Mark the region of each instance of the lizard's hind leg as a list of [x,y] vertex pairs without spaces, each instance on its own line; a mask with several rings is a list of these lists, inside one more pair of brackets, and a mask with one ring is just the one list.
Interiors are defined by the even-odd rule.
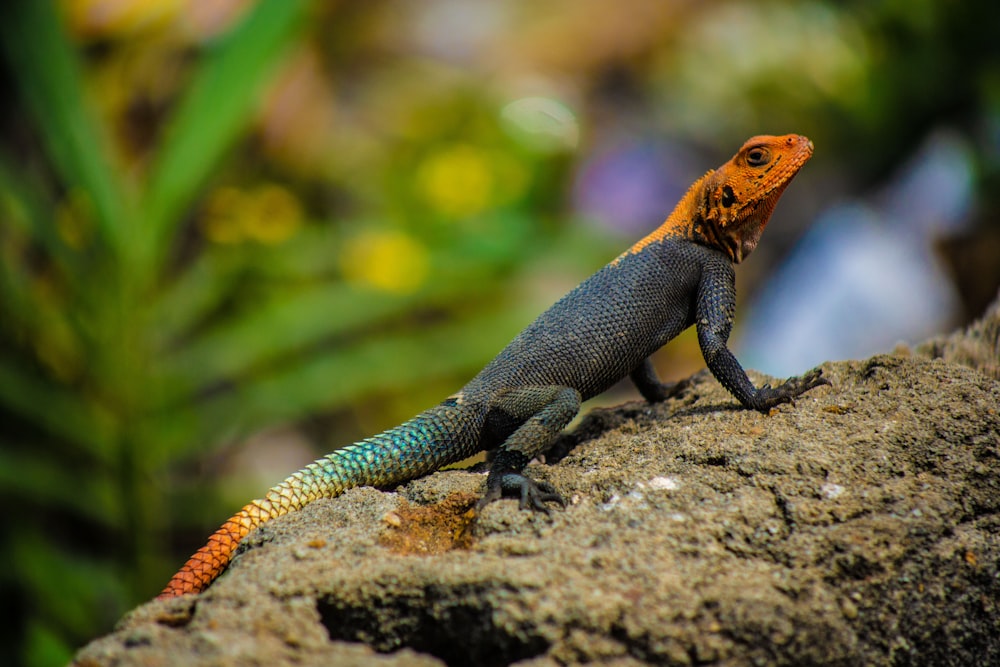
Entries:
[[519,425],[500,445],[492,461],[485,494],[477,506],[477,510],[505,496],[519,496],[521,509],[531,509],[547,512],[545,502],[557,502],[565,506],[565,501],[550,484],[534,481],[522,474],[530,460],[549,447],[555,438],[579,411],[581,400],[580,392],[570,387],[553,385],[522,387],[505,392],[495,399],[489,410],[503,421]]

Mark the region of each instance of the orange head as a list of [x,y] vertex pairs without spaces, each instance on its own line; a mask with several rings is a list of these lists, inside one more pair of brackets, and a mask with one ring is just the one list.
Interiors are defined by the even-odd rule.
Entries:
[[708,173],[692,189],[692,194],[700,190],[700,201],[692,202],[697,208],[694,233],[710,241],[738,263],[756,247],[762,232],[781,194],[795,175],[813,154],[813,144],[807,137],[792,134],[781,136],[756,136],[749,139],[732,159],[717,169]]

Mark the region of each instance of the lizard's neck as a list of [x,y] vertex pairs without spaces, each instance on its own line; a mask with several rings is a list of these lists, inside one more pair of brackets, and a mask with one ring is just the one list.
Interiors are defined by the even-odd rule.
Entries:
[[638,241],[614,261],[617,263],[622,257],[639,252],[650,245],[670,238],[687,240],[712,247],[716,247],[721,250],[718,231],[706,229],[706,225],[700,210],[700,206],[705,197],[705,184],[707,179],[715,173],[714,170],[707,173],[690,187],[671,213],[661,225],[652,232]]

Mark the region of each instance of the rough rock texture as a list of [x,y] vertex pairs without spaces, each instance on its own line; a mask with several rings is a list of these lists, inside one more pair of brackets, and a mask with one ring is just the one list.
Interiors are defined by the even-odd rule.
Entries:
[[935,337],[917,346],[914,351],[919,356],[935,359],[939,358],[952,363],[957,363],[978,369],[993,378],[1000,380],[1000,291],[997,297],[982,318],[965,329],[948,335]]
[[572,502],[549,516],[519,511],[511,500],[491,505],[473,522],[466,513],[486,477],[463,471],[444,471],[386,493],[365,487],[274,521],[250,536],[231,568],[205,594],[145,604],[124,618],[115,632],[80,650],[75,665],[559,665],[593,663],[619,665],[1000,665],[1000,380],[995,375],[999,308],[993,308],[993,322],[968,330],[993,336],[992,355],[957,359],[982,371],[943,360],[973,345],[960,335],[863,361],[828,363],[823,368],[833,383],[767,415],[745,411],[705,372],[682,399],[654,406],[637,402],[591,413],[558,443],[547,464],[532,464],[530,474],[555,484]]

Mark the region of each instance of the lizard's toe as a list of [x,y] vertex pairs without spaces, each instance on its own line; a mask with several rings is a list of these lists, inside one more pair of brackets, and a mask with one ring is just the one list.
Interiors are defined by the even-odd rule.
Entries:
[[756,403],[754,407],[765,414],[772,408],[785,403],[794,404],[797,397],[819,386],[832,384],[827,378],[822,376],[822,368],[815,368],[800,376],[790,378],[774,389],[768,384],[763,385],[756,393]]
[[826,385],[832,385],[831,381],[827,378],[823,376],[823,372],[822,368],[817,367],[805,374],[802,378],[803,387],[802,391],[804,392],[819,386]]
[[498,485],[487,484],[487,489],[482,498],[476,503],[475,510],[478,515],[485,506],[502,498],[503,496],[502,488]]
[[548,514],[549,510],[544,503],[555,502],[565,508],[566,502],[554,487],[546,482],[537,482],[522,474],[510,472],[496,478],[488,480],[486,492],[476,506],[477,513],[487,505],[504,497],[519,497],[519,509],[524,510],[533,510]]
[[554,487],[548,483],[542,481],[536,482],[526,477],[521,476],[519,509],[523,510],[530,509],[548,514],[549,510],[544,503],[549,502],[555,502],[565,509],[566,502]]

